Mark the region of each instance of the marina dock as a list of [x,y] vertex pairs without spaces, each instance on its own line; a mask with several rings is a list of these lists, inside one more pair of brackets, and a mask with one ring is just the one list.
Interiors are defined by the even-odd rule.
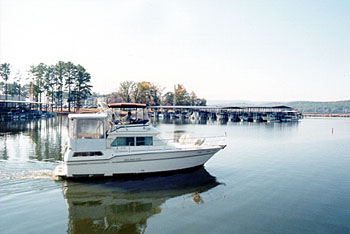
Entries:
[[237,122],[241,121],[252,122],[286,122],[297,121],[303,117],[302,113],[292,107],[284,106],[260,107],[247,107],[229,106],[225,107],[215,106],[152,106],[148,108],[151,110],[151,116],[157,119],[179,119],[202,120],[213,120],[224,121]]
[[[210,120],[236,122],[288,122],[297,121],[303,117],[303,114],[296,109],[286,106],[256,107],[258,106],[250,107],[228,106],[224,107],[220,106],[148,106],[150,118],[172,120],[178,119],[201,120]],[[7,100],[0,100],[0,121],[23,119],[34,119],[44,117],[49,117],[57,115],[52,110],[52,105],[47,103],[27,101]],[[90,110],[94,112],[98,110]]]
[[52,110],[52,105],[47,103],[39,102],[28,101],[14,100],[0,100],[0,121],[16,120],[21,119],[36,119],[44,117],[51,117],[56,115],[56,114],[49,110]]

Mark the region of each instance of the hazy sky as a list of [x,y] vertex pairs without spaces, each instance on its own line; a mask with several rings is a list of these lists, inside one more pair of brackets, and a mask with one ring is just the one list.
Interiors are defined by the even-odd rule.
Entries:
[[279,0],[254,1],[216,0],[124,0],[0,0],[0,63],[7,62],[12,64],[13,75],[19,68],[24,74],[30,65],[41,63],[54,64],[60,60],[81,64],[91,73],[94,91],[105,93],[116,91],[120,82],[127,80],[155,82],[171,91],[175,83],[183,83],[188,91],[195,91],[198,96],[208,99],[266,101],[318,100],[320,101],[350,99],[350,0],[330,0]]

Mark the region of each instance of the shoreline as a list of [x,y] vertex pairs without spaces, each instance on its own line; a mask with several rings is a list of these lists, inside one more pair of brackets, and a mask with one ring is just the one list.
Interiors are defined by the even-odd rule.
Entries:
[[335,117],[350,118],[350,113],[303,113],[303,116],[306,117]]

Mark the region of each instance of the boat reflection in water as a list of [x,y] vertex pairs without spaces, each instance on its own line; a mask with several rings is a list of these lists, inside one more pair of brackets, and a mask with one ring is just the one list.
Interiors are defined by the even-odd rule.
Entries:
[[68,205],[69,218],[68,233],[144,233],[147,226],[147,219],[153,215],[161,213],[161,206],[167,199],[191,193],[193,202],[199,203],[203,202],[200,194],[213,188],[219,184],[215,177],[211,176],[203,167],[190,172],[184,172],[168,175],[143,177],[145,178],[104,179],[97,181],[82,182],[70,181],[63,182],[63,193]]

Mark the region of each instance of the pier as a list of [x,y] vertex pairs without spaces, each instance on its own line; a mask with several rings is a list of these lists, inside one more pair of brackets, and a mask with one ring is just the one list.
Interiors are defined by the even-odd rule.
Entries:
[[252,122],[288,122],[297,121],[302,117],[302,113],[292,107],[284,106],[260,107],[245,107],[229,106],[225,107],[215,106],[150,106],[149,108],[151,111],[151,116],[157,119],[179,119],[202,120],[211,120],[224,121],[237,122],[241,121]]
[[35,119],[45,117],[51,117],[55,115],[54,113],[50,112],[49,113],[50,106],[52,110],[52,108],[51,104],[40,102],[27,101],[15,100],[0,100],[0,121],[14,120],[23,119]]
[[[288,122],[297,121],[303,117],[302,113],[292,107],[284,106],[259,107],[255,106],[251,107],[225,106],[227,107],[217,106],[148,106],[150,118],[159,119],[171,120],[182,119],[188,119],[194,121],[214,120],[228,122]],[[34,119],[44,117],[50,117],[56,115],[52,112],[52,104],[28,101],[4,100],[0,100],[0,121],[23,119]]]

